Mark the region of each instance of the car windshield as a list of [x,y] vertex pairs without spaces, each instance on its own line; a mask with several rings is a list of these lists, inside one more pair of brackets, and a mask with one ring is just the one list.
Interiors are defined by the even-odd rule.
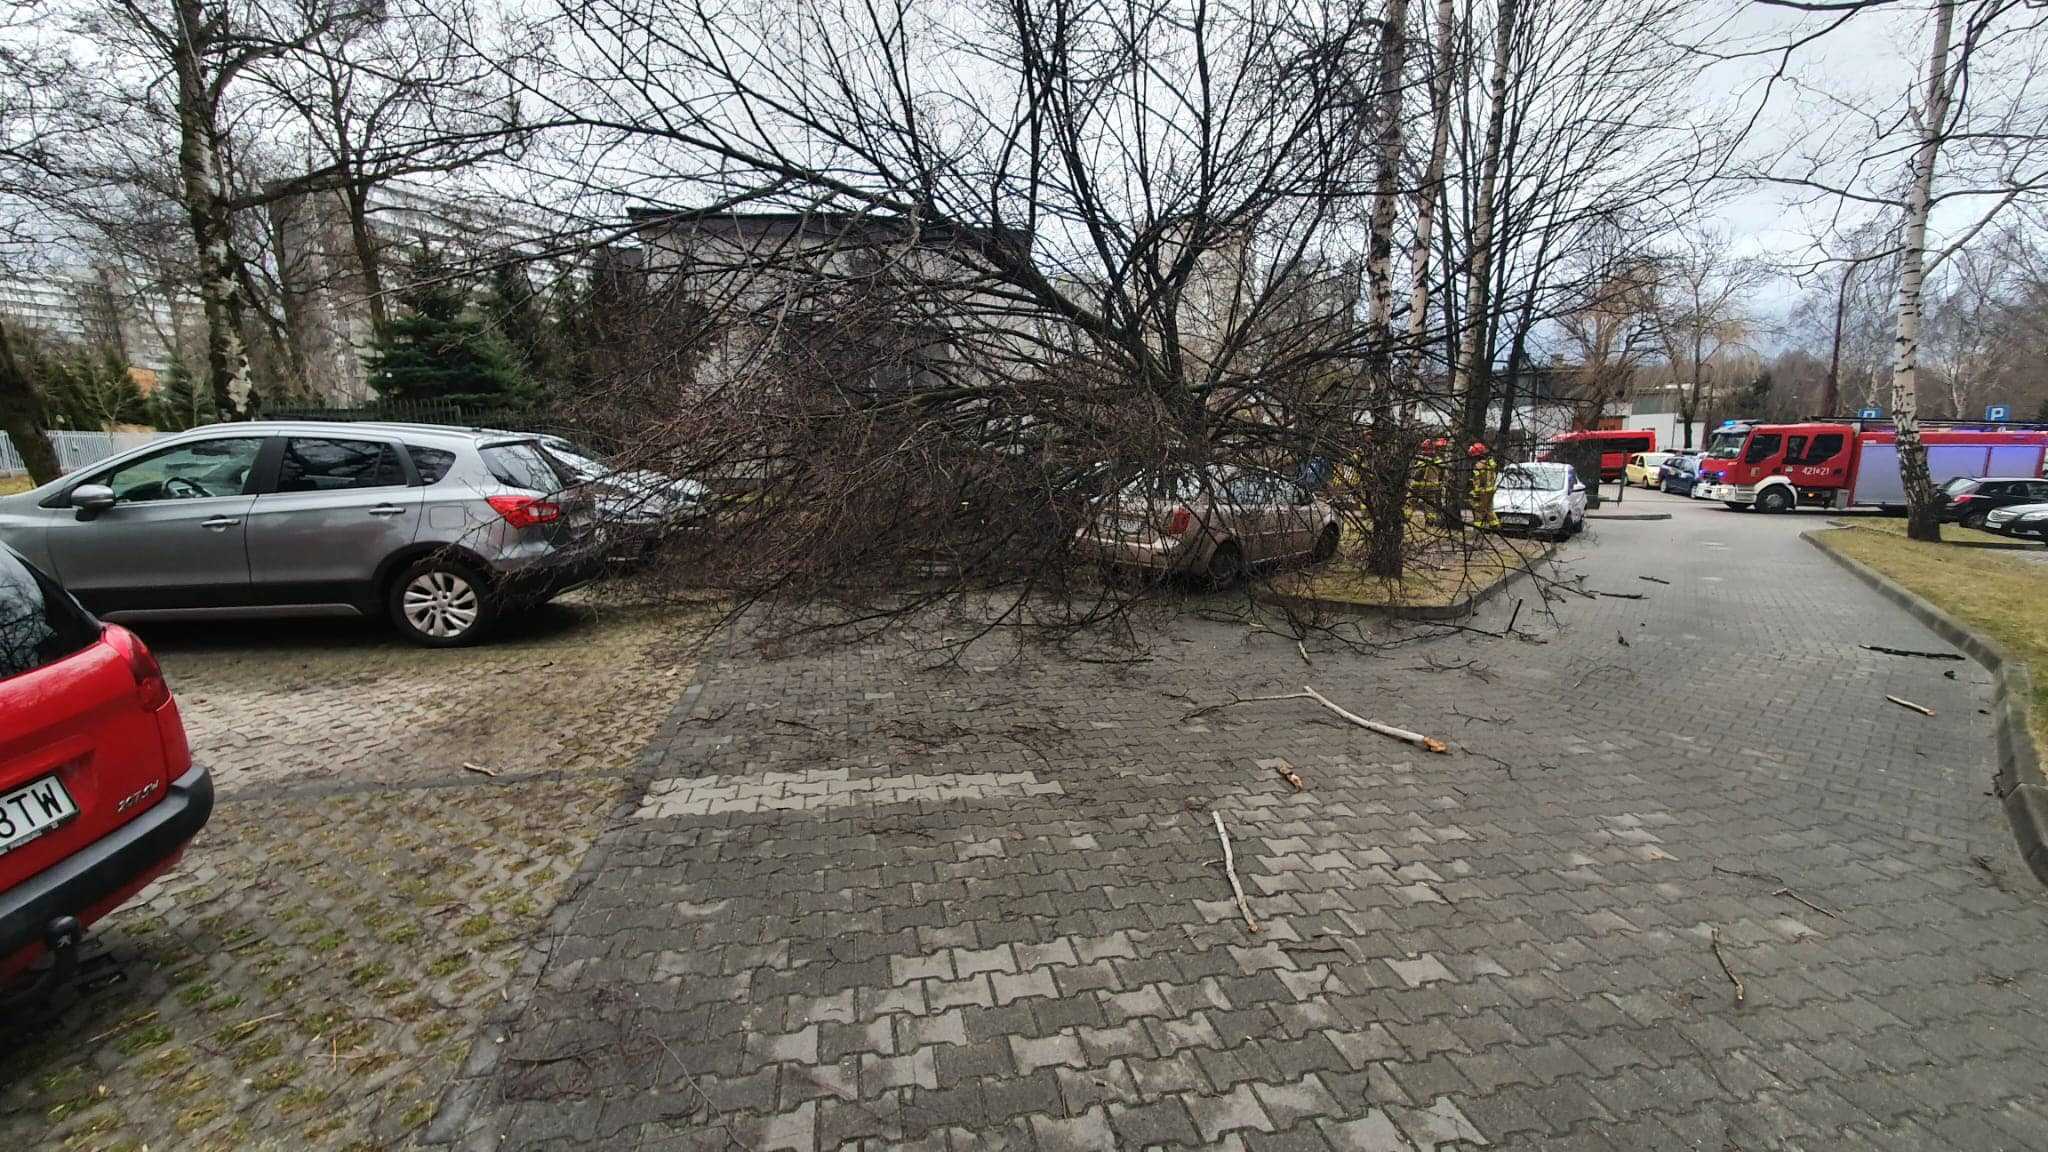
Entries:
[[1556,491],[1565,489],[1565,471],[1556,468],[1540,469],[1511,465],[1500,473],[1497,485],[1499,489]]
[[1706,456],[1718,459],[1733,459],[1739,455],[1743,444],[1749,433],[1749,429],[1731,429],[1714,432],[1709,438],[1705,451]]
[[1956,495],[1976,487],[1978,482],[1974,478],[1961,477],[1952,478],[1943,486],[1942,491],[1949,495]]
[[556,460],[566,466],[584,480],[594,479],[606,474],[612,470],[569,441],[552,439],[543,442],[542,447]]

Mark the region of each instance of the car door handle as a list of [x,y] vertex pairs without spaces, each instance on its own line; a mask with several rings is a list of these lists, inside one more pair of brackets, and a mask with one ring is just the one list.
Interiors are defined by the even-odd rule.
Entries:
[[201,522],[201,526],[216,531],[241,524],[240,517],[215,516]]
[[369,514],[375,516],[394,516],[403,515],[406,510],[400,506],[388,504],[380,504],[368,510]]

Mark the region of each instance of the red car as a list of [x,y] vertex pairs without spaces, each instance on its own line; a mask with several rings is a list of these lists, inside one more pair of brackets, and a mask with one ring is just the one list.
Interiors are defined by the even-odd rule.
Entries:
[[0,1005],[40,994],[67,977],[85,927],[107,914],[174,865],[213,809],[213,786],[206,769],[193,766],[180,714],[157,662],[135,634],[92,618],[55,582],[0,544],[0,990]]

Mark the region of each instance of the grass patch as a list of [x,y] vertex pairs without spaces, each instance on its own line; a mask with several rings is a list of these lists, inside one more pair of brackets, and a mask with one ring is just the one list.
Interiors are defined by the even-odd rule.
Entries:
[[[1974,548],[1986,548],[1998,551],[2018,551],[2041,548],[2041,544],[1963,527],[1957,524],[1943,524],[1941,530],[1943,544],[1956,544]],[[1847,521],[1847,526],[1856,530],[1882,534],[1901,539],[1906,538],[1907,520],[1901,517],[1881,517],[1870,516]]]
[[29,478],[24,474],[11,476],[0,476],[0,496],[12,495],[28,491],[33,485]]
[[2048,600],[2040,594],[2048,568],[2010,550],[1958,546],[1974,536],[2009,545],[2010,541],[1945,525],[1943,544],[1906,540],[1902,521],[1879,521],[1828,532],[1825,539],[1833,547],[1938,605],[1968,627],[1998,642],[2010,655],[2022,661],[2033,676],[2033,698],[2029,703],[2030,729],[2038,747],[2048,730]]
[[1275,593],[1375,607],[1404,608],[1442,608],[1472,597],[1523,570],[1546,546],[1544,541],[1471,532],[1454,533],[1419,520],[1411,520],[1405,541],[1407,556],[1402,577],[1393,581],[1372,575],[1366,570],[1364,542],[1347,526],[1346,542],[1336,557],[1316,567],[1276,573],[1271,582]]

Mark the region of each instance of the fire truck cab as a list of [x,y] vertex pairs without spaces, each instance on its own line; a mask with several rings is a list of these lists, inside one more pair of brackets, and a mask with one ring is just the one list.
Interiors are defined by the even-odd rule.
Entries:
[[[1707,495],[1737,509],[1780,512],[1802,507],[1841,509],[1853,506],[1903,508],[1907,500],[1900,475],[1895,429],[1888,425],[1869,429],[1846,423],[1810,422],[1731,428],[1714,435],[1701,469],[1720,473]],[[1934,484],[1954,476],[2041,475],[2048,431],[1950,427],[1924,429],[1921,435]]]

